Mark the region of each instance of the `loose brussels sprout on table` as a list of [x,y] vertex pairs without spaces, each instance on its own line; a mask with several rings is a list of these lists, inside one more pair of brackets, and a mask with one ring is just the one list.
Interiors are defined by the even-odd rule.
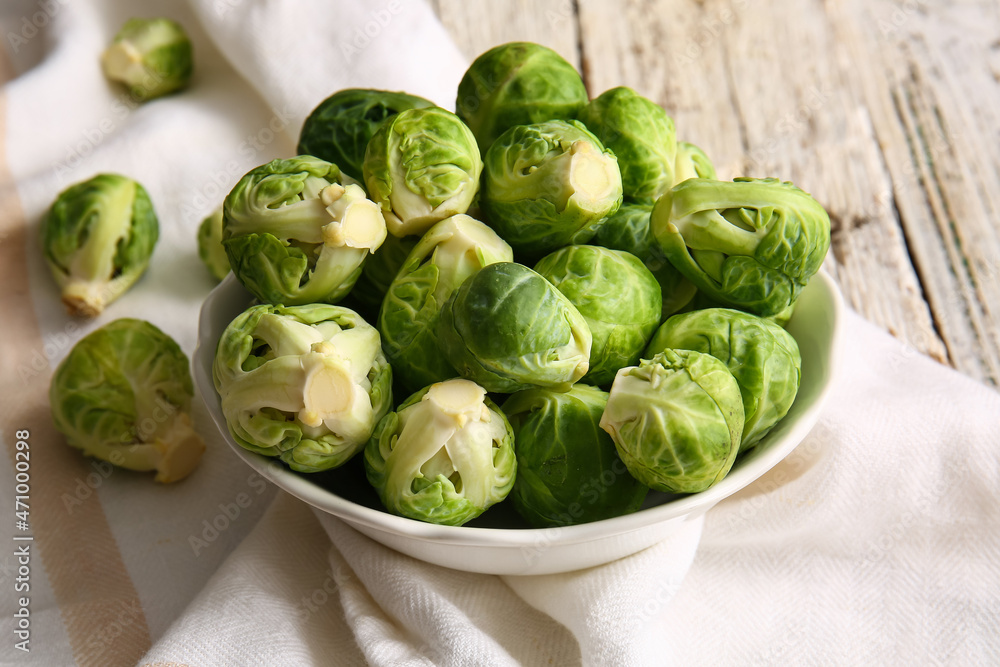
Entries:
[[533,125],[516,126],[503,133],[490,147],[484,158],[482,205],[490,224],[518,253],[535,257],[568,244],[585,243],[593,237],[604,218],[617,210],[622,201],[622,181],[615,156],[579,122],[556,120]]
[[512,42],[495,47],[483,53],[472,63],[459,84],[455,112],[472,130],[483,154],[500,135],[513,126],[534,124],[557,119],[566,120],[575,118],[589,99],[581,77],[572,65],[551,49],[534,43]]
[[601,224],[591,242],[595,245],[627,252],[639,258],[652,273],[661,289],[662,304],[661,309],[661,319],[669,316],[680,310],[691,301],[697,291],[694,285],[689,281],[667,260],[653,235],[649,223],[653,204],[629,202],[623,205]]
[[91,179],[68,188],[58,196],[41,224],[41,245],[48,264],[62,292],[62,300],[70,314],[94,317],[101,313],[107,304],[118,298],[136,282],[146,269],[159,235],[158,221],[146,190],[134,180],[117,174],[99,174]]
[[230,323],[220,338],[213,366],[213,377],[231,435],[240,446],[260,454],[281,458],[293,471],[316,472],[340,466],[363,448],[379,419],[391,409],[391,370],[382,351],[378,331],[350,309],[323,304],[286,307],[263,304],[250,307]]
[[674,173],[677,145],[674,122],[661,107],[628,87],[618,87],[608,90],[587,104],[578,117],[603,143],[617,158],[620,171],[624,195],[634,199],[655,200],[674,186]]
[[638,366],[621,369],[615,379],[599,426],[610,434],[625,465],[634,477],[651,488],[668,493],[692,493],[705,490],[721,480],[730,470],[738,453],[744,422],[743,405],[739,385],[724,363],[710,355],[692,351],[668,349],[649,360],[642,360]]
[[618,455],[613,440],[598,426],[609,396],[606,392],[588,385],[576,384],[567,393],[543,389],[530,389],[513,394],[501,406],[513,429],[517,463],[517,474],[511,496],[516,511],[533,526],[544,527],[570,525],[610,518],[637,511],[649,489],[632,477]]
[[191,42],[182,26],[176,22],[165,18],[142,19],[134,18],[127,21],[104,52],[101,59],[102,67],[107,78],[124,84],[136,100],[147,100],[164,95],[187,86],[192,75],[193,63]]
[[473,380],[492,392],[508,393],[533,387],[545,387],[565,391],[588,371],[592,337],[585,319],[571,301],[539,274],[520,264],[502,262],[485,266],[463,282],[442,309],[438,325],[439,344],[446,357],[461,376]]
[[478,190],[483,165],[480,153],[471,130],[455,115],[437,106],[405,110],[383,122],[369,141],[363,165],[364,182],[373,199],[381,208],[389,232],[396,236],[421,234],[437,221],[468,210]]
[[435,105],[426,99],[405,93],[368,89],[344,89],[333,94],[318,105],[305,120],[300,136],[297,150],[299,154],[308,154],[338,165],[346,173],[357,179],[361,179],[365,152],[369,141],[382,122],[386,119],[408,109],[429,107]]
[[193,429],[189,414],[193,388],[187,358],[176,342],[152,324],[138,319],[118,319],[92,332],[79,341],[57,368],[51,380],[49,395],[54,425],[65,436],[68,444],[82,450],[84,454],[136,471],[156,471],[156,482],[174,482],[186,477],[199,463],[206,446]]
[[794,338],[776,323],[747,313],[723,308],[712,308],[673,316],[656,331],[645,353],[648,358],[666,349],[692,350],[709,354],[725,363],[739,385],[742,396],[745,420],[740,449],[744,451],[752,447],[788,412],[798,391],[801,373],[801,359],[798,346]]
[[513,258],[511,247],[486,225],[461,213],[437,223],[423,235],[390,286],[380,312],[378,326],[387,358],[392,365],[396,380],[409,391],[454,377],[457,373],[438,346],[437,325],[442,307],[464,280],[483,267],[496,262],[511,262]]
[[307,155],[288,159],[278,159],[256,168],[243,177],[224,200],[223,243],[234,274],[251,293],[264,302],[287,305],[336,302],[345,296],[360,276],[362,264],[386,239],[385,223],[377,206],[367,198],[361,186],[346,182],[337,165]]
[[595,246],[578,245],[565,247],[542,258],[534,267],[535,271],[549,281],[572,302],[583,316],[592,335],[589,369],[581,381],[595,385],[605,385],[613,380],[618,369],[635,364],[660,321],[662,299],[660,286],[653,275],[638,258],[626,252]]
[[230,271],[229,260],[222,242],[223,214],[221,206],[210,215],[205,218],[199,226],[197,238],[199,256],[211,274],[217,281],[221,281]]
[[386,508],[392,513],[418,520],[447,525],[462,525],[507,496],[514,482],[516,467],[513,433],[505,416],[487,396],[483,388],[465,379],[451,379],[425,388],[406,399],[398,409],[381,420],[365,450],[365,465],[368,478]]
[[695,178],[680,183],[657,201],[651,215],[651,226],[669,261],[709,297],[724,305],[764,316],[775,315],[792,305],[810,278],[819,270],[830,244],[830,221],[827,213],[812,197],[792,184],[774,179],[736,178],[733,183]]

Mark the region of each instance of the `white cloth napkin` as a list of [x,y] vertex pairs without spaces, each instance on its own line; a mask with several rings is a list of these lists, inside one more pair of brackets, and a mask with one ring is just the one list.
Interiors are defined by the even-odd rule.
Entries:
[[[0,29],[24,37],[6,44],[17,77],[4,86],[7,185],[15,187],[17,205],[4,208],[4,230],[27,227],[27,235],[7,237],[26,241],[25,316],[39,330],[20,353],[25,362],[2,368],[6,448],[14,428],[31,427],[38,456],[36,491],[82,504],[38,500],[33,570],[31,654],[12,650],[13,584],[1,586],[3,664],[347,665],[1000,664],[1000,528],[997,517],[1000,495],[1000,395],[923,357],[850,314],[839,382],[816,429],[784,463],[689,527],[687,534],[606,566],[563,575],[496,577],[445,570],[393,552],[266,484],[229,452],[196,399],[194,417],[210,448],[193,477],[173,487],[155,486],[147,476],[117,471],[105,475],[45,431],[44,397],[51,368],[86,331],[119,317],[146,318],[173,336],[189,354],[194,350],[198,307],[213,284],[196,257],[194,230],[244,172],[268,159],[293,152],[302,119],[333,90],[353,86],[408,90],[450,108],[465,63],[424,2],[212,0],[118,3],[111,0],[14,0],[0,8]],[[134,176],[148,188],[161,219],[161,238],[147,276],[94,322],[74,322],[63,313],[35,239],[39,220],[59,190],[103,170]],[[169,15],[186,25],[195,41],[197,74],[190,91],[137,107],[100,75],[96,56],[129,15]],[[3,456],[1,489],[13,488],[13,459]],[[36,352],[45,356],[36,375],[18,375]],[[0,496],[0,513],[11,517],[13,493]],[[27,27],[41,10],[46,24],[29,37]],[[0,564],[5,580],[17,571],[10,556]],[[100,562],[74,578],[63,572]],[[74,539],[55,543],[54,530]]]

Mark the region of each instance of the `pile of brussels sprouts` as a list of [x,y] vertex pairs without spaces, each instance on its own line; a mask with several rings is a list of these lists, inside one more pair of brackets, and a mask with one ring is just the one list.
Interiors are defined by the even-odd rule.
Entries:
[[[245,175],[198,231],[199,254],[216,279],[232,272],[255,302],[229,324],[218,343],[212,374],[232,438],[247,450],[278,458],[294,471],[312,474],[336,468],[361,455],[368,480],[389,512],[415,519],[460,526],[510,495],[513,507],[532,526],[562,526],[618,516],[639,509],[649,489],[675,494],[700,492],[718,482],[788,411],[800,386],[798,344],[783,328],[809,278],[817,272],[830,244],[830,222],[825,210],[803,190],[772,178],[718,181],[710,159],[693,144],[677,141],[674,123],[662,108],[628,88],[616,87],[591,100],[577,71],[552,50],[531,43],[510,43],[489,50],[474,61],[459,85],[455,114],[404,92],[344,89],[324,100],[304,122],[296,156],[268,162]],[[50,226],[73,230],[83,205],[112,207],[125,222],[107,229],[115,250],[84,262],[78,244],[45,244],[56,279],[75,286],[63,300],[82,309],[121,292],[139,276],[126,260],[148,202],[139,185],[103,197],[71,198],[53,208]],[[84,266],[99,265],[100,272],[76,281]]]
[[829,248],[829,219],[823,208],[800,188],[770,178],[719,182],[705,152],[676,138],[674,123],[662,108],[626,87],[613,88],[590,101],[578,72],[555,52],[537,44],[511,43],[491,49],[474,61],[459,85],[455,114],[411,94],[362,89],[341,90],[322,102],[305,121],[296,157],[269,162],[245,175],[204,228],[203,258],[226,254],[216,274],[228,267],[258,302],[234,320],[220,338],[213,375],[232,437],[248,450],[279,458],[293,470],[311,474],[340,466],[362,451],[368,480],[389,512],[438,524],[463,525],[509,495],[517,512],[532,526],[558,526],[609,518],[639,509],[649,489],[670,493],[696,493],[712,486],[789,411],[800,382],[800,358],[796,341],[781,327]]

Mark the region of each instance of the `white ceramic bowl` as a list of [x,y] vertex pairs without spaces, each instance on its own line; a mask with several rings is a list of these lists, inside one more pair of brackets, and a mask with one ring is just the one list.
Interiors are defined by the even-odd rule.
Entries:
[[231,274],[206,298],[200,313],[199,340],[192,362],[194,379],[214,421],[232,448],[248,465],[282,489],[325,512],[335,515],[372,539],[420,560],[460,570],[494,574],[541,574],[571,571],[610,562],[639,551],[673,535],[686,522],[699,518],[715,504],[753,482],[787,456],[811,430],[829,391],[836,362],[843,307],[838,288],[825,272],[818,273],[803,292],[787,328],[799,344],[802,360],[802,375],[799,393],[788,414],[756,447],[738,460],[729,474],[720,483],[701,493],[676,497],[651,491],[643,508],[633,514],[581,525],[543,529],[528,528],[505,502],[496,505],[476,520],[462,527],[439,526],[392,515],[382,510],[373,489],[366,482],[360,455],[338,470],[311,475],[296,473],[270,459],[243,449],[230,436],[212,380],[212,364],[218,338],[230,321],[250,304],[250,296]]

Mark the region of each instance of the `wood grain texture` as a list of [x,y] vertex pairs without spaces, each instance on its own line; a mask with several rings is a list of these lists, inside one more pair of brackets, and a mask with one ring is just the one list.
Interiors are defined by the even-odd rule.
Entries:
[[742,175],[780,177],[812,193],[831,213],[834,243],[827,264],[851,306],[916,349],[988,383],[1000,384],[1000,82],[1000,7],[992,0],[932,3],[927,0],[805,0],[793,3],[770,0],[501,0],[487,4],[434,0],[441,19],[470,59],[493,45],[516,39],[548,44],[580,68],[592,96],[617,85],[628,85],[664,106],[676,121],[679,138],[698,144],[714,159],[721,179]]

